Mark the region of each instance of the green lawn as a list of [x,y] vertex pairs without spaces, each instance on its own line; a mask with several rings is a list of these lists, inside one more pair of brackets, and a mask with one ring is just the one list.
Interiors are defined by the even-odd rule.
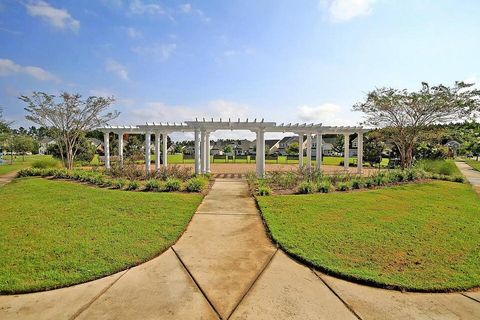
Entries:
[[4,163],[0,165],[0,175],[5,174],[25,168],[30,167],[34,161],[42,159],[51,157],[52,156],[40,155],[25,156],[25,160],[23,160],[22,156],[16,156],[14,159],[13,164],[10,164],[10,156],[8,155],[4,155],[2,159],[3,159]]
[[201,200],[203,196],[196,194],[129,192],[94,188],[71,182],[53,181],[41,178],[22,178],[0,188],[0,293],[24,292],[55,288],[87,281],[113,273],[148,260],[159,254],[174,243],[184,230]]
[[454,160],[443,160],[445,159],[432,160],[424,159],[426,160],[421,160],[416,163],[415,166],[421,168],[426,171],[431,173],[447,175],[452,176],[462,176],[461,172],[455,164]]
[[425,183],[405,185],[375,190],[345,193],[302,195],[287,195],[258,197],[258,201],[272,236],[285,250],[323,270],[352,279],[383,285],[412,290],[438,291],[464,289],[480,285],[480,200],[468,184],[437,181]]
[[[176,154],[172,155],[168,155],[168,164],[194,163],[194,159],[188,159],[183,162],[183,154]],[[324,156],[322,163],[326,165],[334,165],[339,166],[341,161],[345,159],[342,157]],[[285,156],[278,156],[278,163],[281,164],[289,163],[290,164],[298,163],[298,160],[287,160]],[[225,163],[225,160],[218,160],[218,159],[213,162],[213,157],[211,157],[211,163]],[[382,166],[386,166],[388,163],[388,158],[382,158]],[[350,163],[356,163],[356,157],[351,157],[349,160]],[[247,160],[236,160],[235,163],[247,163]],[[266,163],[277,163],[277,161],[270,160],[266,160]],[[227,163],[233,163],[232,156]],[[306,157],[304,157],[304,163],[306,163]],[[255,160],[252,160],[251,163],[255,163]],[[365,166],[369,164],[364,163]],[[151,159],[154,159],[153,155]],[[311,161],[314,163],[317,161]]]
[[474,169],[478,171],[480,171],[480,161],[478,161],[470,159],[467,159],[464,161]]

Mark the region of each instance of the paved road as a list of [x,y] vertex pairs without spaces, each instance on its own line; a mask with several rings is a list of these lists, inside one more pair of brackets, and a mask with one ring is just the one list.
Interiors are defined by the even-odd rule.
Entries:
[[474,169],[470,166],[464,162],[455,162],[455,163],[459,169],[466,178],[474,188],[479,195],[480,195],[480,172]]
[[249,195],[246,181],[241,179],[217,179],[212,189],[202,202],[183,236],[174,246],[158,257],[144,264],[105,278],[81,285],[46,292],[12,296],[0,296],[0,319],[480,319],[480,292],[444,294],[405,293],[368,287],[331,277],[308,268],[292,260],[269,241],[254,201]]

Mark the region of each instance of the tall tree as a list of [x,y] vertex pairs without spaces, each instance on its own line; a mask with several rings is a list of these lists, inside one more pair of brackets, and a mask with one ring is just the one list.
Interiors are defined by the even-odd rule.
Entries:
[[421,140],[426,127],[431,125],[459,121],[470,118],[478,113],[480,109],[480,90],[474,88],[472,84],[466,84],[462,82],[458,82],[452,87],[442,85],[432,86],[424,82],[421,89],[415,92],[390,88],[379,88],[368,93],[365,101],[354,105],[353,110],[365,113],[365,124],[380,128],[385,128],[387,135],[399,150],[401,166],[403,168],[410,167],[413,162],[413,150]]
[[23,101],[28,105],[25,109],[28,113],[26,119],[40,125],[53,128],[52,133],[57,142],[62,156],[62,160],[68,169],[73,168],[73,164],[78,148],[78,140],[85,132],[106,124],[111,120],[116,118],[120,114],[117,111],[107,112],[106,111],[114,101],[114,97],[101,97],[91,96],[83,100],[81,94],[71,94],[64,92],[58,97],[41,92],[35,92],[30,96],[22,96],[18,98]]

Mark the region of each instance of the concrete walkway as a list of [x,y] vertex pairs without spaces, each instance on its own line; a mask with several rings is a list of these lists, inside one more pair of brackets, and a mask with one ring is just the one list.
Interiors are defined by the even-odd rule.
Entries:
[[10,296],[0,296],[0,319],[480,319],[480,292],[441,294],[404,293],[367,287],[334,278],[312,270],[294,261],[271,243],[267,236],[254,201],[249,195],[246,181],[241,179],[217,179],[212,189],[202,202],[183,236],[174,246],[158,257],[146,263],[103,279],[76,286],[47,292]]
[[17,173],[17,171],[12,172],[1,175],[0,176],[0,186],[2,186],[10,182],[16,177]]
[[464,162],[455,162],[456,165],[469,182],[473,187],[477,193],[478,194],[480,195],[480,172],[474,169],[470,166]]

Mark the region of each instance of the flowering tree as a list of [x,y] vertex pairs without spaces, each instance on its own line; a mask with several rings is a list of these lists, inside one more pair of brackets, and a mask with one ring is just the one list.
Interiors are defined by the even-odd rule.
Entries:
[[365,116],[365,124],[380,128],[384,128],[387,135],[399,150],[401,166],[403,168],[410,167],[413,162],[413,152],[415,147],[419,143],[426,128],[431,125],[452,122],[456,122],[476,116],[480,109],[480,90],[473,88],[473,84],[468,84],[457,81],[453,87],[441,85],[437,86],[430,86],[426,83],[422,83],[422,88],[418,91],[412,92],[390,88],[379,88],[368,93],[365,101],[355,104],[352,110],[364,112]]
[[79,139],[85,132],[104,125],[109,121],[118,117],[119,111],[107,112],[106,111],[114,101],[114,97],[99,97],[91,96],[83,100],[80,94],[61,93],[59,97],[41,92],[35,92],[30,96],[22,96],[18,98],[23,101],[28,105],[25,109],[28,113],[26,119],[42,126],[51,127],[55,139],[60,150],[62,160],[68,169],[72,169],[74,161],[78,148],[78,143]]

